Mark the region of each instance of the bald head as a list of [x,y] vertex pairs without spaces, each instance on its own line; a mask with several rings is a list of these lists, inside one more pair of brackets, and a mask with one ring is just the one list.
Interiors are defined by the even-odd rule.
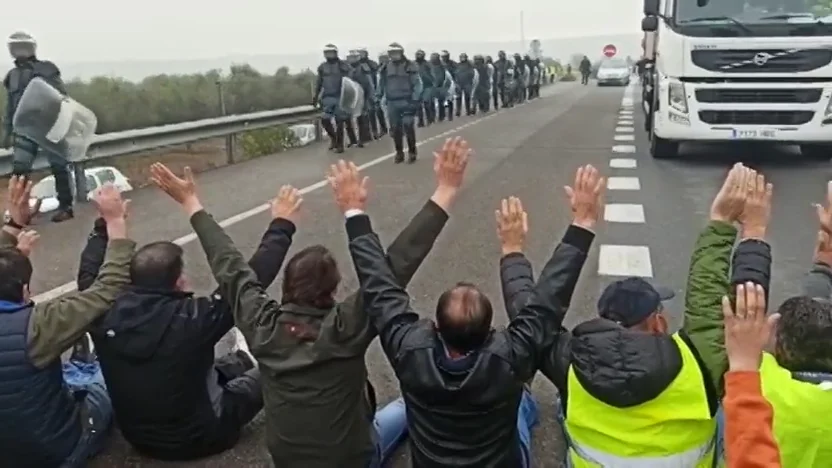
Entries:
[[481,347],[490,334],[493,310],[490,300],[474,285],[469,283],[457,283],[454,287],[444,292],[438,300],[436,311],[436,319],[438,331],[445,343],[451,350],[462,353],[466,353]]

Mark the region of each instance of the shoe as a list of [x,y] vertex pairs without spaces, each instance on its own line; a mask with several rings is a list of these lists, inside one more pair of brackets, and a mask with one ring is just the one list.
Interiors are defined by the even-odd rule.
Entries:
[[66,221],[74,218],[74,213],[72,208],[61,208],[52,218],[52,222],[58,223]]
[[70,356],[70,360],[75,362],[92,363],[96,361],[96,356],[90,335],[85,333],[73,346],[72,351]]
[[400,152],[397,152],[394,159],[394,163],[398,164],[404,162],[405,156],[404,158],[404,153]]
[[407,163],[411,164],[416,162],[417,158],[417,154],[416,151],[410,151],[408,154]]

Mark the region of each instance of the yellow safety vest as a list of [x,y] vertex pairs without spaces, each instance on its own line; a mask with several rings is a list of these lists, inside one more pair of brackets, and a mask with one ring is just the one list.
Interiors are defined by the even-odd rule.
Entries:
[[790,371],[781,367],[772,354],[764,353],[762,364],[760,369],[763,393],[774,409],[773,429],[780,451],[782,466],[789,468],[802,468],[825,467],[832,465],[832,425],[829,420],[829,416],[832,412],[832,389],[825,385],[818,385],[793,379]]
[[567,385],[568,391],[565,428],[569,439],[569,454],[572,468],[610,467],[615,468],[711,468],[713,464],[716,434],[716,421],[711,415],[703,381],[704,377],[692,352],[677,333],[672,336],[682,354],[682,370],[664,392],[654,399],[634,407],[620,408],[608,405],[590,395],[580,383],[571,367],[568,372]]

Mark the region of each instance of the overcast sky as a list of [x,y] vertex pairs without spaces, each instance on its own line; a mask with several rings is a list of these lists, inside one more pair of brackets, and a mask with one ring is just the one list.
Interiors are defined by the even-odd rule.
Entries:
[[[36,7],[9,8],[0,18],[0,32],[4,36],[21,29],[35,35],[39,45],[39,56],[58,61],[158,60],[211,58],[239,54],[282,54],[320,50],[325,43],[333,42],[343,50],[356,46],[382,44],[397,41],[408,47],[408,43],[476,40],[481,41],[520,40],[520,11],[524,10],[526,40],[601,34],[638,33],[643,0],[417,0],[410,2],[383,0],[320,0],[316,1],[256,0],[143,0],[139,2],[104,0],[37,0]],[[347,20],[359,17],[345,9],[350,5],[360,5],[365,16],[363,20]]]

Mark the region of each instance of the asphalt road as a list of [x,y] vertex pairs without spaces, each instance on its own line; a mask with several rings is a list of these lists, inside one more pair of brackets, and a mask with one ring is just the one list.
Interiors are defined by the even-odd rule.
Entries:
[[[546,88],[542,99],[483,118],[464,118],[419,131],[421,158],[415,165],[394,165],[391,159],[389,138],[343,156],[368,166],[364,171],[371,179],[369,212],[382,239],[388,242],[429,197],[434,186],[430,153],[449,135],[462,135],[476,150],[466,178],[465,188],[438,243],[409,288],[416,309],[430,316],[438,294],[458,279],[479,283],[497,305],[501,303],[498,275],[499,251],[493,223],[493,211],[501,197],[519,195],[530,213],[531,230],[527,253],[539,270],[570,221],[562,187],[570,182],[577,165],[592,163],[614,178],[607,196],[609,222],[600,227],[593,251],[586,265],[567,319],[568,326],[592,316],[599,290],[616,275],[640,274],[661,279],[662,284],[683,292],[689,254],[698,231],[705,224],[710,203],[731,163],[741,159],[764,171],[775,184],[774,226],[770,236],[775,258],[772,300],[777,303],[798,290],[797,283],[809,265],[815,229],[811,202],[822,200],[829,164],[801,160],[793,149],[767,148],[743,150],[691,147],[676,161],[653,161],[648,154],[640,109],[631,105],[638,91],[562,83]],[[218,219],[224,219],[237,245],[248,255],[255,247],[269,219],[260,204],[272,197],[281,183],[307,189],[304,215],[292,251],[318,242],[334,250],[345,274],[341,295],[357,286],[346,249],[343,223],[321,178],[334,156],[318,145],[201,174],[197,180],[207,209]],[[214,286],[200,249],[192,240],[186,218],[169,199],[152,188],[132,192],[131,235],[141,243],[162,238],[185,241],[188,275],[199,292],[207,292]],[[70,288],[53,290],[74,279],[78,254],[94,217],[90,207],[82,207],[73,222],[40,226],[42,244],[35,255],[34,291],[46,298]],[[199,462],[170,464],[150,461],[137,456],[118,435],[91,467],[270,467],[263,443],[262,418],[258,418],[249,428],[239,446],[226,454]],[[533,384],[542,419],[534,434],[535,467],[558,467],[563,444],[553,417],[554,388],[540,375]],[[367,355],[371,376],[383,404],[398,395],[396,380],[376,343]],[[392,466],[406,467],[405,453],[401,450]],[[672,311],[681,310],[681,297],[669,305]],[[496,326],[505,325],[504,315],[497,313]]]

